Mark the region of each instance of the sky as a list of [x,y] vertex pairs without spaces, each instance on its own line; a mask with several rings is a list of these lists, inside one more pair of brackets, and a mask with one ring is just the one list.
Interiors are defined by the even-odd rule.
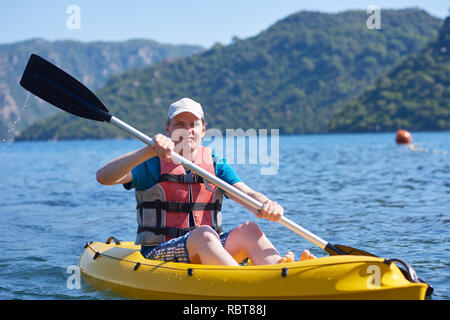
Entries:
[[[444,0],[412,1],[403,0],[389,1],[380,0],[362,1],[310,0],[306,1],[284,0],[228,0],[224,1],[208,0],[130,0],[126,1],[112,0],[0,0],[0,43],[10,43],[35,38],[50,40],[72,39],[86,42],[91,41],[120,41],[139,38],[151,39],[163,43],[200,45],[207,48],[218,42],[228,45],[234,36],[243,39],[257,34],[290,14],[303,10],[311,10],[325,12],[337,12],[353,9],[365,10],[371,5],[378,5],[381,10],[381,19],[383,9],[394,8],[420,7],[436,17],[445,18],[449,13],[450,2]],[[68,9],[73,5],[79,8],[79,14]]]

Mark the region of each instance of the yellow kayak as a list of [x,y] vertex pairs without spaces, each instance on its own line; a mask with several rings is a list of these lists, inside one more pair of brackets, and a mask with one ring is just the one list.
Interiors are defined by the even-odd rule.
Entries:
[[140,247],[132,242],[111,242],[109,238],[106,243],[92,242],[87,244],[79,260],[80,271],[84,279],[95,288],[101,290],[110,290],[125,297],[141,299],[227,299],[284,299],[424,299],[427,288],[426,283],[417,283],[407,280],[399,268],[393,263],[388,262],[383,258],[363,256],[346,255],[323,257],[311,260],[273,265],[257,266],[251,265],[236,267],[165,262],[146,259],[140,254]]

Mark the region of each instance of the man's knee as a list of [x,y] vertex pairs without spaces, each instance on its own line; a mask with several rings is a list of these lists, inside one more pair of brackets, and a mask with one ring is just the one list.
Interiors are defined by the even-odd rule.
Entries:
[[262,236],[263,234],[262,230],[260,228],[257,223],[251,221],[247,221],[236,228],[237,233],[246,238],[250,237],[254,237],[258,238]]
[[198,244],[208,242],[216,241],[220,241],[220,239],[216,231],[209,226],[199,226],[199,227],[193,230],[190,235],[188,239],[189,242],[197,243]]

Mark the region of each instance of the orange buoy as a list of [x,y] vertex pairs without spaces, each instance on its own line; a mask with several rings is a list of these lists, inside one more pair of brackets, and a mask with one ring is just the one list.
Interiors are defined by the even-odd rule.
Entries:
[[407,144],[411,143],[412,139],[412,138],[411,134],[408,131],[400,129],[397,131],[396,140],[397,144]]

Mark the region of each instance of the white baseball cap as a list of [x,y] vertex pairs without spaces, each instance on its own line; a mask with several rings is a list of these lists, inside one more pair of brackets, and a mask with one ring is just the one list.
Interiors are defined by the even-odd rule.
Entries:
[[200,119],[204,119],[204,115],[203,113],[202,106],[197,102],[189,98],[183,98],[171,104],[169,108],[168,114],[168,118],[171,119],[177,115],[184,112],[188,112],[194,115],[198,118]]

